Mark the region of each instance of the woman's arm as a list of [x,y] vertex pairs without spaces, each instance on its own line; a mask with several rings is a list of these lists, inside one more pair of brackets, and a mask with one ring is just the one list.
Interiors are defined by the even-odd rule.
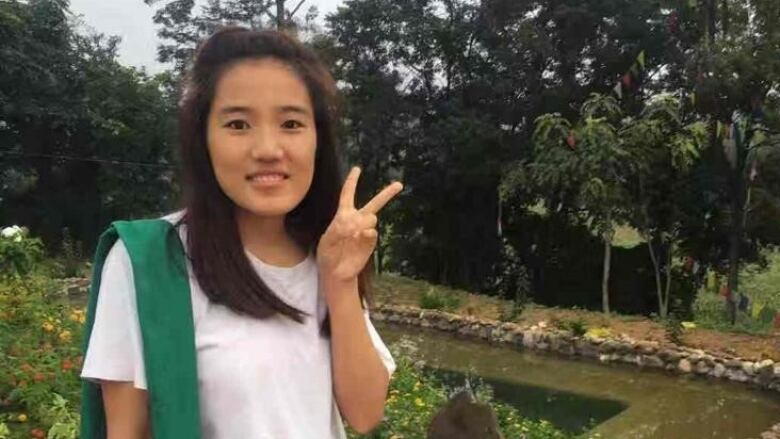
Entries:
[[105,411],[107,428],[107,439],[151,439],[151,433],[148,412],[148,396],[147,391],[135,388],[132,382],[101,381],[101,386]]
[[323,285],[327,289],[335,289],[330,296],[339,298],[329,304],[331,335],[331,346],[335,394],[340,411],[351,427],[359,433],[364,434],[374,429],[382,421],[389,382],[389,374],[370,338],[357,289],[357,281],[346,283],[332,283]]

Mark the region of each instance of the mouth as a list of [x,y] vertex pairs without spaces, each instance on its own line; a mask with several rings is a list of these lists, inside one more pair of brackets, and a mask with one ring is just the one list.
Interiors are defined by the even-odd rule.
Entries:
[[246,180],[253,184],[263,186],[271,186],[275,185],[280,184],[286,180],[289,179],[289,175],[284,173],[278,172],[260,172],[247,175]]

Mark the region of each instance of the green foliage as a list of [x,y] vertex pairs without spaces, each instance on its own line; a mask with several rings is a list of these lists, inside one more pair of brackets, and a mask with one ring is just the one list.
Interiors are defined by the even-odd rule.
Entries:
[[698,326],[711,329],[740,332],[752,334],[768,334],[775,330],[774,319],[780,307],[780,251],[776,249],[767,249],[762,254],[764,261],[746,265],[740,274],[742,282],[742,290],[750,300],[750,305],[749,309],[737,313],[736,322],[733,326],[724,306],[724,298],[712,291],[705,288],[700,289],[693,304],[694,320]]
[[62,438],[73,437],[68,435],[78,424],[75,405],[68,405],[66,401],[78,402],[80,385],[78,373],[81,363],[80,351],[81,329],[85,319],[85,309],[67,306],[57,292],[57,284],[45,276],[34,272],[27,275],[25,279],[11,279],[0,282],[0,360],[4,366],[0,374],[0,400],[5,401],[8,422],[20,423],[20,416],[29,418],[22,423],[31,426],[39,426],[44,429],[55,428]]
[[568,322],[568,328],[572,333],[574,335],[580,337],[585,335],[588,331],[587,324],[581,317],[576,319]]
[[676,313],[671,312],[663,322],[664,324],[665,335],[668,341],[674,344],[679,345],[683,344],[682,336],[683,332],[682,321],[678,318]]
[[68,228],[64,228],[62,235],[62,244],[60,261],[62,266],[62,276],[67,278],[70,277],[76,277],[84,275],[83,271],[84,263],[86,256],[84,255],[82,243],[79,241],[74,241]]
[[76,24],[68,21],[67,2],[56,0],[0,2],[0,36],[4,50],[0,51],[0,65],[9,66],[0,71],[0,214],[7,221],[23,222],[43,240],[49,250],[58,250],[62,229],[67,227],[73,240],[92,246],[100,229],[112,218],[137,216],[162,210],[170,204],[175,194],[172,184],[172,152],[170,146],[173,130],[172,118],[175,108],[175,94],[166,88],[165,77],[151,78],[144,72],[120,65],[117,60],[118,39],[101,35],[85,35],[76,31]]
[[489,278],[486,290],[494,294],[503,299],[512,301],[514,312],[520,313],[529,300],[530,284],[527,271],[518,253],[506,238],[503,238],[501,252],[499,257],[499,261],[494,269],[494,274]]
[[442,291],[432,286],[419,297],[419,306],[423,309],[431,309],[449,311],[454,311],[461,306],[462,298],[458,295]]
[[0,234],[0,280],[18,279],[26,275],[31,272],[35,264],[41,260],[43,256],[43,246],[40,239],[29,236],[29,231],[25,228],[21,228],[17,226],[3,228]]
[[558,317],[554,317],[550,322],[552,326],[559,330],[571,332],[575,336],[582,337],[589,333],[593,329],[589,330],[588,327],[587,322],[581,317],[572,320],[568,319],[563,319]]

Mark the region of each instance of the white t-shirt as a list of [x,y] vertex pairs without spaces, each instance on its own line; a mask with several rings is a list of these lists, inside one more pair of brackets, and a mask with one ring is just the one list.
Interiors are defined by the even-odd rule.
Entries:
[[[312,255],[294,267],[279,267],[266,264],[247,252],[248,257],[259,275],[276,294],[290,305],[311,314],[302,325],[284,316],[260,319],[239,315],[223,305],[211,303],[199,287],[188,263],[195,330],[202,432],[204,439],[231,439],[239,437],[255,439],[341,439],[346,437],[333,389],[330,340],[319,335],[327,307],[319,287],[316,260]],[[142,343],[135,298],[131,263],[125,245],[119,240],[111,249],[104,263],[94,325],[81,376],[86,379],[134,382],[135,388],[146,389]],[[365,311],[365,320],[370,337],[389,374],[394,372],[396,364]],[[184,242],[184,226],[179,226],[179,232]],[[179,217],[175,215],[164,218],[170,221]]]

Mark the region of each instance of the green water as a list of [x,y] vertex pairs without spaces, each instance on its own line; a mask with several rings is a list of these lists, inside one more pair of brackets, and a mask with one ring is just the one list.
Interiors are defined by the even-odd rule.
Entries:
[[467,371],[477,375],[494,386],[496,397],[514,405],[528,416],[543,418],[568,431],[581,431],[586,426],[596,426],[591,431],[605,438],[628,439],[744,439],[755,438],[774,424],[780,422],[780,396],[774,393],[755,390],[739,384],[690,376],[679,376],[655,370],[640,370],[632,366],[603,364],[582,360],[575,361],[553,355],[540,355],[462,338],[436,331],[393,325],[377,322],[376,326],[386,343],[391,344],[403,338],[411,340],[418,349],[412,357],[424,359],[427,365],[437,370],[450,372],[456,382]]

